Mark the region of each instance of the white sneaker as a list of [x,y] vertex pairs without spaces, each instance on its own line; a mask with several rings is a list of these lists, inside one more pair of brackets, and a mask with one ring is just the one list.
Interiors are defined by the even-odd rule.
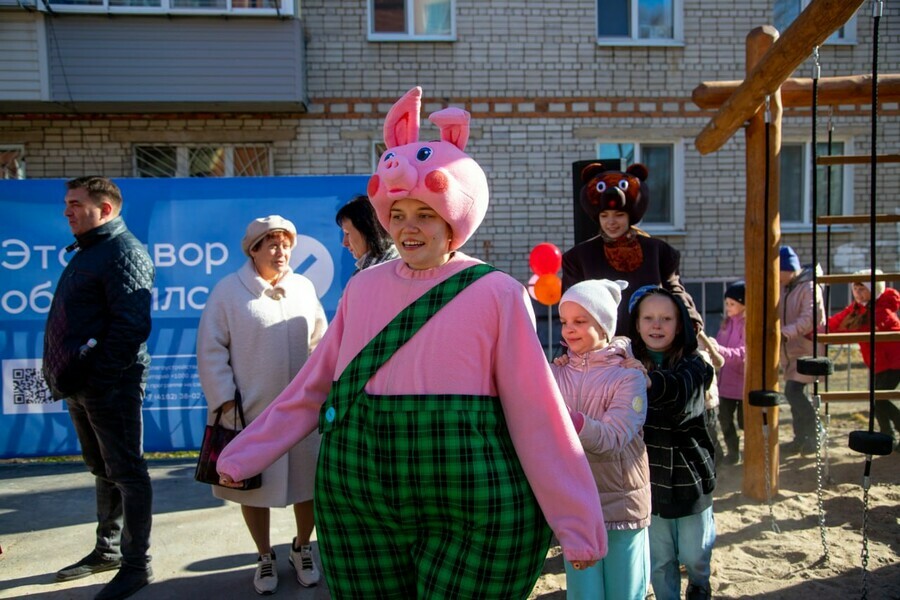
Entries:
[[259,557],[254,579],[254,587],[257,593],[261,595],[270,595],[276,591],[278,584],[278,578],[276,566],[276,557],[273,551],[271,554],[264,554]]
[[316,585],[320,580],[320,573],[314,561],[310,544],[302,546],[297,551],[295,548],[296,538],[293,539],[289,561],[296,570],[298,582],[305,587],[311,587]]

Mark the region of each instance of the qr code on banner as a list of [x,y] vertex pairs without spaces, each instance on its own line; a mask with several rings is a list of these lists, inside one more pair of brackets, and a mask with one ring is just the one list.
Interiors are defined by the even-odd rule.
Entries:
[[38,359],[12,359],[3,361],[2,369],[3,379],[3,414],[42,413],[63,412],[62,403],[55,402],[51,396],[41,371],[42,361]]
[[40,404],[53,402],[53,401],[43,376],[41,370],[34,368],[12,368],[13,404]]

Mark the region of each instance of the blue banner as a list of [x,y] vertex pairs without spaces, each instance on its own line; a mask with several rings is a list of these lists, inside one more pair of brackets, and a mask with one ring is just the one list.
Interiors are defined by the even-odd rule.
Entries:
[[[353,196],[364,193],[368,176],[313,176],[309,177],[201,179],[115,179],[124,196],[123,216],[130,230],[145,243],[156,268],[153,302],[153,328],[148,344],[152,359],[144,406],[145,450],[150,451],[197,449],[206,421],[206,407],[196,369],[196,328],[208,294],[220,279],[236,270],[247,260],[239,244],[249,221],[276,213],[292,221],[298,229],[298,243],[291,256],[291,266],[313,282],[330,321],[344,286],[355,267],[351,254],[341,246],[342,233],[333,220],[337,210]],[[77,454],[81,451],[64,402],[52,402],[40,373],[45,323],[55,285],[70,256],[64,249],[74,240],[63,213],[65,180],[0,181],[0,264],[0,362],[2,369],[2,412],[0,416],[0,458]]]

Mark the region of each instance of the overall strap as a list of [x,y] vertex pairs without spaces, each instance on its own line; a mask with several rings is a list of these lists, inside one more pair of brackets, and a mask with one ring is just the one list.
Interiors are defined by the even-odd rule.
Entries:
[[416,333],[429,320],[458,294],[481,277],[497,269],[490,265],[482,264],[468,267],[432,288],[404,309],[380,332],[373,338],[347,366],[340,379],[351,378],[350,389],[360,393],[368,381],[389,358]]
[[[352,401],[348,399],[362,393],[366,384],[382,365],[443,307],[467,287],[485,275],[498,269],[488,264],[478,264],[463,270],[432,288],[404,309],[386,326],[354,357],[334,384],[321,414],[324,418],[324,423],[320,418],[320,430],[328,428],[345,413]],[[341,396],[340,407],[334,407],[334,400]]]

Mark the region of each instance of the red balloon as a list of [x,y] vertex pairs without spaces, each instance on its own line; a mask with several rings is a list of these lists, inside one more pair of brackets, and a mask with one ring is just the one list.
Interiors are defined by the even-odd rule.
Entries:
[[558,303],[562,295],[561,284],[561,279],[555,274],[546,274],[538,277],[534,285],[534,297],[541,303],[548,306]]
[[547,242],[536,245],[531,251],[529,259],[529,264],[534,273],[538,275],[554,274],[558,272],[561,267],[562,261],[562,254],[556,245]]

